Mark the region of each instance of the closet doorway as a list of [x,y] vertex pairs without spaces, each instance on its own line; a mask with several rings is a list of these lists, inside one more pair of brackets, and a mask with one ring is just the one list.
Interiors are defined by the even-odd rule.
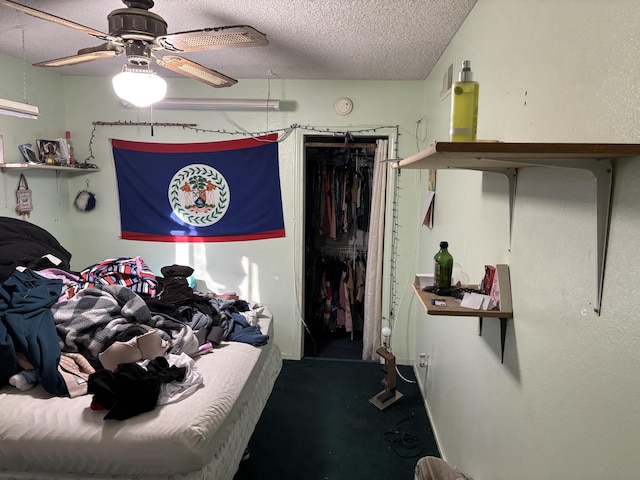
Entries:
[[363,344],[365,274],[366,270],[374,163],[378,139],[387,139],[387,136],[350,136],[322,136],[308,135],[304,137],[305,218],[304,237],[304,357],[316,358],[362,360]]

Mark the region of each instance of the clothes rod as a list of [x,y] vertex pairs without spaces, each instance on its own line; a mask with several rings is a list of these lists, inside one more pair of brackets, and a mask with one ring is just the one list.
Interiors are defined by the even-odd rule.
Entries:
[[336,148],[343,149],[341,148],[354,149],[360,148],[367,149],[373,149],[377,148],[377,144],[373,143],[349,143],[345,144],[336,142],[337,143],[325,142],[305,142],[304,146],[307,147],[332,148]]
[[364,245],[337,246],[329,245],[324,245],[320,247],[320,251],[324,253],[351,253],[355,251],[360,253],[368,251],[368,246]]

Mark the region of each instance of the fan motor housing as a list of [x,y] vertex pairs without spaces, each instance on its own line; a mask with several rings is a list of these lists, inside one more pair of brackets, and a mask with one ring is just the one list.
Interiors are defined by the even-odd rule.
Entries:
[[146,10],[133,8],[126,8],[113,11],[108,16],[109,34],[115,37],[119,37],[125,39],[136,39],[152,41],[157,37],[167,34],[167,23],[162,17]]

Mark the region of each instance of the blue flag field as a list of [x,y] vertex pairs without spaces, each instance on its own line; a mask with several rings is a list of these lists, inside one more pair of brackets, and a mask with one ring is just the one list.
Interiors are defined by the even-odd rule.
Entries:
[[216,142],[179,144],[135,142],[115,139],[111,139],[119,202],[122,239],[167,242],[216,242],[258,240],[285,237],[279,171],[277,133],[260,137]]

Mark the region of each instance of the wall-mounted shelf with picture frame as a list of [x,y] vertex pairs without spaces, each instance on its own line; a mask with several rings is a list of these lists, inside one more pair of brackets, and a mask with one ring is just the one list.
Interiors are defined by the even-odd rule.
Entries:
[[93,173],[100,172],[100,169],[95,167],[84,167],[83,164],[77,164],[77,166],[59,165],[49,165],[41,161],[35,149],[29,144],[21,144],[18,148],[23,157],[26,162],[13,162],[5,163],[4,158],[4,149],[3,136],[0,134],[0,170],[4,174],[11,171],[32,170],[45,170],[59,172],[63,172],[79,174],[86,173]]

